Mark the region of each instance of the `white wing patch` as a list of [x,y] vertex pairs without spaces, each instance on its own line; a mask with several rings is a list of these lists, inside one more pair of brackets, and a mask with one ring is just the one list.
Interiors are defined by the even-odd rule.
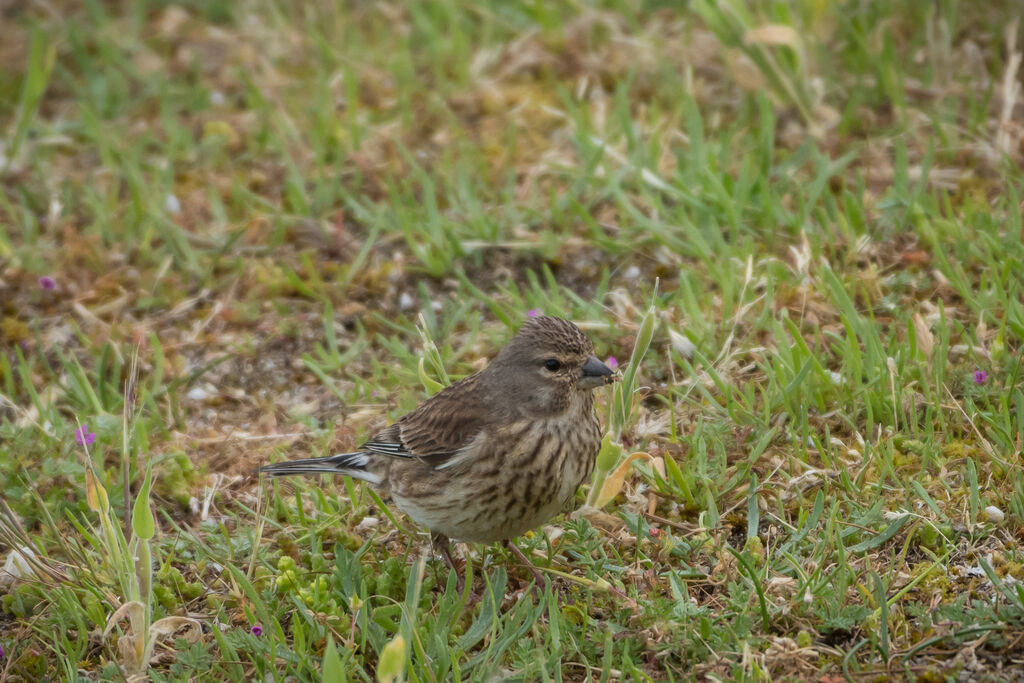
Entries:
[[363,470],[359,470],[349,475],[375,485],[380,485],[382,480],[380,476]]
[[359,453],[355,453],[346,459],[346,465],[353,467],[365,467],[369,462],[369,458],[367,454],[360,452]]
[[363,448],[370,451],[384,455],[400,457],[410,457],[410,454],[403,443],[395,442],[371,441],[364,444]]
[[462,465],[470,463],[476,460],[479,456],[480,447],[485,439],[485,435],[483,431],[479,431],[477,435],[464,446],[455,451],[445,462],[434,468],[438,470],[457,468]]

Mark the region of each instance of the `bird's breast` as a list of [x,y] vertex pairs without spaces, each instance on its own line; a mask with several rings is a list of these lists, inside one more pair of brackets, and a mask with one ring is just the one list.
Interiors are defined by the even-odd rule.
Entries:
[[400,508],[420,524],[454,539],[475,542],[490,542],[518,536],[547,522],[564,508],[579,487],[591,474],[600,444],[600,425],[591,405],[589,409],[544,419],[524,419],[487,432],[486,436],[475,440],[472,458],[467,451],[459,467],[422,471],[415,480],[406,479],[404,484],[393,482],[393,495]]

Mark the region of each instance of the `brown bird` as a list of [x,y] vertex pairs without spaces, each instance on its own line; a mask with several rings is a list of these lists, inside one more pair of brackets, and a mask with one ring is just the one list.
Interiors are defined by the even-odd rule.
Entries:
[[546,522],[566,507],[581,483],[590,477],[600,445],[601,429],[594,407],[592,389],[617,380],[616,374],[593,355],[594,345],[576,325],[558,317],[540,316],[529,320],[485,369],[445,388],[352,452],[321,458],[284,462],[263,467],[261,471],[276,476],[296,474],[329,473],[346,475],[369,482],[416,522],[430,530],[448,565],[454,567],[449,548],[449,539],[480,543],[502,541],[532,569],[532,565],[509,540]]

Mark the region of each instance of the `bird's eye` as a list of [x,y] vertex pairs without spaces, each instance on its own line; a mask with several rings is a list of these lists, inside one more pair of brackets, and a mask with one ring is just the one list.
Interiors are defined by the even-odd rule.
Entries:
[[548,371],[555,372],[559,370],[561,366],[561,364],[558,360],[554,359],[549,359],[545,361],[544,366]]

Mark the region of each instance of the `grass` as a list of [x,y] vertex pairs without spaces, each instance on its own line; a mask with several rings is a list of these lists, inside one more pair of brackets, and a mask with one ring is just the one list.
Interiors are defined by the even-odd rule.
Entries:
[[[7,571],[0,572],[0,678],[7,680],[402,680],[789,680],[1002,678],[1019,674],[1024,621],[1024,475],[1024,315],[1019,26],[1013,4],[771,1],[550,3],[429,1],[403,4],[86,2],[20,5],[0,27],[0,544]],[[573,318],[635,379],[630,395],[601,394],[600,412],[613,427],[595,492],[579,491],[580,511],[518,541],[551,578],[537,593],[526,590],[532,578],[502,547],[462,547],[480,600],[472,602],[431,554],[425,533],[361,484],[327,478],[267,483],[253,474],[261,463],[346,450],[419,403],[435,386],[477,370],[534,309]]]

